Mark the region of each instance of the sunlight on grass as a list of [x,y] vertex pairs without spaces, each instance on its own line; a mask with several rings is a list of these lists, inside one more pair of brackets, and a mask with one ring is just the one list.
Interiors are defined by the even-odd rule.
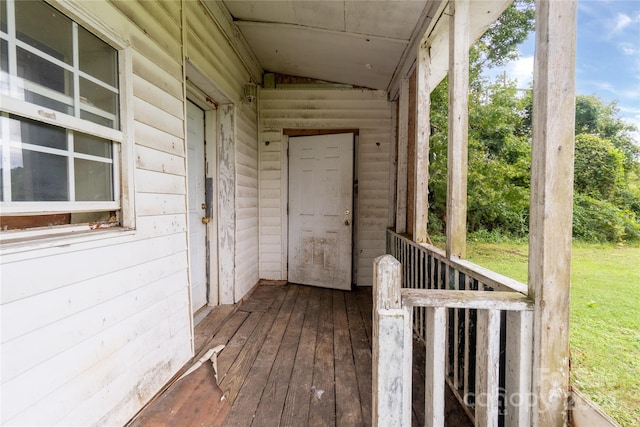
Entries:
[[[623,426],[640,426],[640,334],[640,247],[634,247],[577,243],[573,247],[572,262],[571,318],[570,336],[572,361],[572,383]],[[528,246],[521,243],[491,243],[469,242],[467,258],[473,262],[520,281],[527,283],[527,268]]]

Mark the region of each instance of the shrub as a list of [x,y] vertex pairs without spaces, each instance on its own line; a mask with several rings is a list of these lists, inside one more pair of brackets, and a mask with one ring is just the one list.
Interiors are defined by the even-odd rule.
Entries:
[[574,198],[573,236],[582,240],[596,242],[615,242],[640,240],[640,224],[638,224],[634,213],[630,211],[625,211],[620,209],[611,203],[580,194],[576,194]]

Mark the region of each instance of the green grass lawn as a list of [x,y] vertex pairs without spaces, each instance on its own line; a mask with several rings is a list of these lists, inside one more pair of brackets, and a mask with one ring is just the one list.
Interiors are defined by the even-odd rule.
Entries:
[[[640,426],[640,247],[636,247],[574,243],[572,256],[571,319],[570,331],[572,379],[573,385],[584,393],[623,426]],[[471,261],[523,282],[527,283],[527,245],[519,243],[491,243],[469,242],[467,258]]]

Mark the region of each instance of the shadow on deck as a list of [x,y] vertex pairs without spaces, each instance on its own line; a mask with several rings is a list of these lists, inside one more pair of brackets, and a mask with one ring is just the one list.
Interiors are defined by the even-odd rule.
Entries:
[[[183,370],[187,369],[209,349],[221,343],[226,346],[217,357],[219,387],[211,363],[207,362],[188,376],[171,384],[128,424],[135,427],[148,426],[371,426],[371,371],[372,297],[371,288],[358,288],[352,292],[291,285],[260,285],[244,303],[237,307],[216,307],[196,328],[196,356]],[[424,425],[423,417],[424,399],[424,377],[416,367],[424,366],[424,347],[416,343],[414,358],[414,402],[413,425]],[[472,425],[450,392],[447,401],[447,426]]]

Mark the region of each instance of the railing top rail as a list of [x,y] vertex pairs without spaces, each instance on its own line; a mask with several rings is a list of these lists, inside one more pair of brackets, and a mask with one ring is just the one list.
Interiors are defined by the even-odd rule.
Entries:
[[485,292],[458,290],[413,289],[405,288],[401,290],[402,304],[408,306],[457,308],[478,309],[491,309],[513,311],[531,311],[534,307],[534,302],[526,296],[516,292]]
[[403,240],[408,244],[428,253],[436,258],[468,276],[473,278],[484,284],[497,290],[503,290],[506,288],[526,295],[528,292],[528,285],[478,265],[469,261],[457,258],[450,259],[446,257],[446,252],[435,246],[425,243],[417,243],[411,240],[407,235],[403,235],[396,233],[388,228],[388,232]]

